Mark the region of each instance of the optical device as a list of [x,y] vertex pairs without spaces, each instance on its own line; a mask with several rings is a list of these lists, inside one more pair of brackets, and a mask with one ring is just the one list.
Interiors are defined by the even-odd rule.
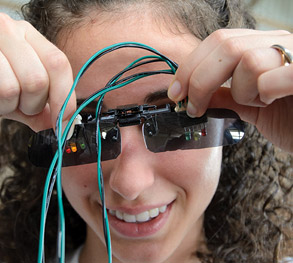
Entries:
[[[244,132],[245,124],[234,111],[226,109],[208,109],[202,117],[196,118],[190,118],[185,111],[176,112],[173,106],[167,104],[163,107],[158,108],[154,105],[133,105],[121,106],[101,114],[99,121],[101,136],[101,160],[105,161],[117,158],[121,152],[121,138],[120,129],[127,126],[140,125],[142,128],[142,135],[147,149],[155,153],[179,150],[198,149],[236,144],[244,137]],[[92,115],[88,114],[82,116],[81,124],[75,125],[71,138],[66,141],[64,149],[62,167],[73,166],[97,162],[96,125],[97,122]],[[41,167],[49,167],[57,148],[57,141],[53,129],[36,132],[30,139],[28,147],[28,153],[30,161],[35,165]]]

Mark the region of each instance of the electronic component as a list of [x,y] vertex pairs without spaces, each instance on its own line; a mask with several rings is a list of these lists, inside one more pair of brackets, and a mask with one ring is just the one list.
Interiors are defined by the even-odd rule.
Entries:
[[188,95],[187,97],[180,101],[176,103],[175,111],[177,112],[182,111],[186,111],[187,106],[188,102]]
[[[101,134],[101,141],[102,151],[101,160],[104,161],[117,158],[121,152],[121,141],[120,128],[136,125],[142,125],[142,135],[146,144],[146,148],[153,152],[159,152],[192,149],[196,149],[234,144],[241,140],[244,135],[244,124],[235,112],[225,109],[208,109],[206,113],[201,117],[197,118],[192,118],[188,117],[185,111],[175,112],[174,108],[168,104],[164,107],[158,108],[154,105],[132,105],[120,106],[105,113],[102,113],[99,122]],[[91,117],[89,122],[82,123],[81,116],[72,128],[70,139],[65,142],[63,160],[63,166],[68,166],[84,164],[96,162],[97,158],[96,149],[96,120]],[[30,160],[37,166],[48,167],[57,149],[57,141],[53,130],[45,130],[33,135],[29,143],[28,152]]]

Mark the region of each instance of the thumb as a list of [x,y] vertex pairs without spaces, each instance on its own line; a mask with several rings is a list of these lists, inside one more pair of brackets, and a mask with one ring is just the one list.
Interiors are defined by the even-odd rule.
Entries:
[[72,116],[76,110],[76,96],[74,90],[73,92],[69,99],[65,109],[61,117],[61,114],[60,116],[63,105],[64,104],[56,106],[57,105],[53,105],[53,103],[50,104],[51,114],[51,118],[52,126],[54,130],[56,129],[56,125],[58,125],[57,121],[59,120],[57,119],[62,117],[62,131],[63,133],[64,129]]
[[3,118],[14,120],[22,123],[30,127],[33,131],[38,132],[42,130],[50,129],[52,127],[51,120],[51,114],[50,109],[48,104],[44,107],[43,111],[38,114],[34,115],[26,115],[22,112],[19,110],[17,110],[11,113],[4,115]]

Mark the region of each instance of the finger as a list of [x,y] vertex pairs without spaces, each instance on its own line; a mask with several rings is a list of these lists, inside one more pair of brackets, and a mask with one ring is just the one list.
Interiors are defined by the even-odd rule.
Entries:
[[[185,98],[188,92],[189,81],[192,73],[195,68],[204,60],[211,54],[211,52],[228,39],[238,37],[244,36],[267,35],[273,35],[271,36],[280,35],[289,35],[290,33],[286,31],[260,31],[248,29],[221,29],[216,31],[204,40],[187,58],[179,67],[173,80],[168,91],[169,98],[175,101],[179,101]],[[171,88],[175,83],[173,91]]]
[[12,68],[21,88],[21,93],[19,101],[19,108],[25,115],[33,115],[39,113],[44,107],[47,101],[48,87],[48,76],[46,71],[33,48],[26,42],[24,35],[24,31],[22,27],[17,27],[14,21],[9,18],[1,17],[0,24],[5,27],[2,30],[2,37],[0,38],[1,50],[9,62]]
[[266,106],[266,104],[259,99],[259,91],[258,80],[259,76],[265,72],[276,68],[282,66],[282,60],[280,54],[275,50],[271,48],[264,49],[252,49],[245,51],[239,63],[233,73],[231,88],[231,93],[235,101],[240,104],[252,106]]
[[31,116],[26,115],[24,114],[18,109],[14,111],[3,116],[5,118],[13,120],[24,123],[36,132],[47,129],[51,128],[52,126],[50,118],[50,112],[49,105],[47,104],[41,113]]
[[[231,38],[221,44],[213,51],[198,65],[194,69],[190,77],[188,87],[188,95],[189,99],[187,109],[188,114],[192,117],[201,116],[206,110],[209,101],[213,93],[227,80],[231,77],[234,70],[241,58],[242,53],[247,49],[249,49],[252,44],[251,42],[246,43],[241,40],[243,39],[239,38]],[[248,38],[245,36],[246,40]]]
[[250,123],[254,125],[256,124],[258,118],[259,110],[260,108],[256,107],[246,106],[247,105],[238,104],[234,99],[231,93],[231,88],[221,87],[213,94],[209,103],[209,107],[212,108],[223,108],[230,109],[238,113],[238,114],[242,120]]
[[260,100],[266,104],[270,104],[277,99],[293,95],[293,63],[288,66],[283,66],[264,73],[260,76],[258,80],[259,92]]
[[[69,62],[67,58],[64,53],[51,43],[43,36],[37,31],[31,29],[31,25],[27,24],[28,29],[26,33],[26,38],[27,40],[38,54],[42,62],[48,73],[50,85],[49,96],[49,102],[51,113],[51,120],[54,126],[58,116],[61,108],[71,88],[73,83],[73,79],[72,70]],[[76,102],[75,93],[73,92],[66,109],[64,115],[64,120],[69,119],[74,112],[76,107]]]
[[261,38],[258,36],[253,35],[249,36],[244,36],[235,38],[231,38],[225,41],[220,45],[194,69],[190,78],[189,86],[188,90],[189,104],[186,109],[190,116],[201,116],[206,110],[211,94],[232,76],[234,70],[240,61],[243,54],[249,49],[263,47],[269,47],[276,41],[278,42],[285,41],[283,36],[276,37],[266,36],[266,35]]
[[0,115],[3,115],[12,112],[16,109],[17,109],[19,101],[20,89],[18,81],[9,63],[6,58],[0,50]]

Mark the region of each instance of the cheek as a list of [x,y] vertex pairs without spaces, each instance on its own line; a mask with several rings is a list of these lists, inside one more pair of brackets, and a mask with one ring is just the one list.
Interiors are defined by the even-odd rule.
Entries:
[[98,188],[97,173],[97,163],[92,163],[94,164],[83,165],[72,167],[67,167],[62,169],[62,183],[63,189],[66,195],[70,202],[79,198],[85,198],[94,192],[96,192]]
[[176,154],[170,152],[169,156],[164,156],[164,159],[161,160],[162,168],[162,173],[165,173],[165,176],[175,184],[188,191],[192,189],[197,188],[216,187],[219,179],[221,165],[222,155],[222,150],[221,146],[216,148],[205,149],[199,150],[195,150],[177,151]]
[[205,211],[211,200],[216,190],[218,183],[221,169],[222,153],[222,147],[214,148],[199,150],[194,150],[180,151],[174,156],[165,161],[165,168],[166,166],[165,175],[176,187],[180,197],[180,202],[182,202],[182,206],[185,211],[191,211],[196,214],[191,217],[198,217]]
[[217,187],[219,179],[221,169],[222,155],[222,147],[217,147],[219,148],[215,148],[202,150],[201,154],[192,159],[189,167],[190,167],[187,179],[190,183],[187,185],[193,188],[197,188],[203,195],[213,195]]

